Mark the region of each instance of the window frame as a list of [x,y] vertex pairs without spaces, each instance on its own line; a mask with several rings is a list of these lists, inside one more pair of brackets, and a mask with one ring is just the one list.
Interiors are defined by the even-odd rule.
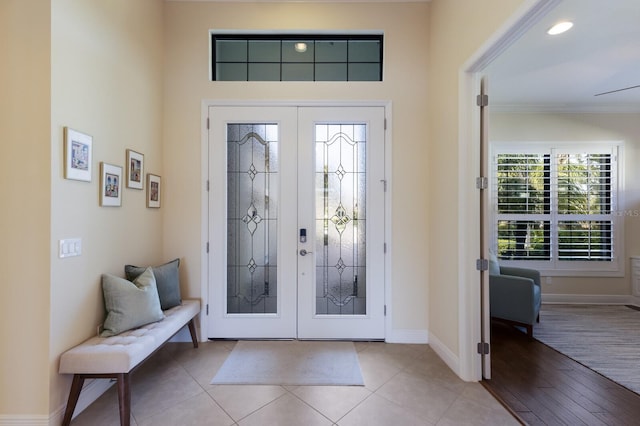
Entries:
[[[210,44],[209,49],[210,58],[209,65],[209,78],[211,82],[328,82],[360,82],[379,83],[384,81],[384,33],[375,31],[365,32],[356,31],[350,32],[274,32],[244,31],[210,30],[209,35]],[[312,62],[304,61],[299,64],[311,64],[314,68],[319,65],[343,64],[347,69],[347,80],[315,80],[315,69],[313,72],[314,78],[310,80],[282,80],[283,71],[282,64],[298,64],[298,62],[287,62],[281,55],[279,62],[269,62],[264,64],[278,64],[280,68],[280,80],[266,79],[250,79],[249,64],[263,64],[262,62],[251,62],[247,57],[246,61],[232,62],[238,64],[245,64],[247,68],[247,80],[218,80],[216,73],[217,60],[216,55],[216,43],[217,39],[232,41],[269,41],[290,42],[294,41],[309,42],[338,41],[376,41],[380,43],[379,50],[379,62],[364,61],[351,61],[347,58],[344,62],[336,62],[316,61],[315,56]],[[376,64],[378,68],[379,80],[349,80],[349,66],[358,64]]]
[[[531,221],[550,220],[550,260],[520,260],[500,259],[500,263],[505,266],[524,267],[538,269],[543,276],[604,276],[619,277],[624,276],[624,214],[620,214],[620,206],[624,206],[623,193],[624,174],[623,165],[623,143],[619,141],[533,142],[514,142],[492,142],[490,146],[489,167],[489,198],[491,207],[489,229],[490,246],[492,251],[498,253],[498,223],[505,214],[498,214],[498,195],[497,164],[499,154],[524,154],[549,155],[550,163],[549,177],[550,181],[549,194],[550,201],[548,214],[532,214],[524,213],[520,215],[522,221]],[[560,214],[558,210],[558,177],[556,155],[565,154],[611,154],[610,213],[587,215]],[[575,220],[591,218],[595,220],[611,220],[612,260],[562,260],[558,258],[558,223]],[[518,215],[511,213],[509,218],[519,220]]]

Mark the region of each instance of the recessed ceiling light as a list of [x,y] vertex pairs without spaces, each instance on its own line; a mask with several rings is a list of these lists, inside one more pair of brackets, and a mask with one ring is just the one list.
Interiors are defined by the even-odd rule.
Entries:
[[573,25],[573,23],[569,21],[561,21],[550,28],[547,32],[547,34],[552,35],[557,35],[565,32],[569,30]]
[[303,42],[298,42],[294,44],[294,47],[295,51],[301,53],[306,51],[307,49],[307,44]]

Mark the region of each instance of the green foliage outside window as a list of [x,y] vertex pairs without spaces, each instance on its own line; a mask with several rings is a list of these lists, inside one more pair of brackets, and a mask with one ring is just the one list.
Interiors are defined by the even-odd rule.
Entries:
[[[611,154],[558,154],[553,157],[549,154],[499,154],[497,158],[497,170],[498,256],[503,259],[522,260],[550,260],[552,255],[552,240],[557,244],[558,260],[612,260],[612,222],[605,216],[611,214]],[[554,196],[556,200],[555,207],[551,200]]]

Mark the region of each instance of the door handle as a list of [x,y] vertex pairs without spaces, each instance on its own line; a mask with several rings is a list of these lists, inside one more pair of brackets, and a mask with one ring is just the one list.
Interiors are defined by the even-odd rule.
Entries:
[[299,252],[300,255],[302,256],[306,256],[308,254],[312,254],[313,252],[308,251],[305,249],[301,249]]

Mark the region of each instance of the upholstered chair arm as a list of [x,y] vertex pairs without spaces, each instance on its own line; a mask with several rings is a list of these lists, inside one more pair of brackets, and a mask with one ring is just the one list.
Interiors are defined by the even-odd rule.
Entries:
[[500,266],[500,271],[501,275],[523,277],[531,279],[536,285],[540,286],[541,281],[540,277],[540,273],[538,270],[526,268],[514,267],[504,266]]
[[506,275],[490,275],[490,296],[491,316],[527,324],[533,324],[538,314],[540,299],[540,292],[532,279],[522,277]]

